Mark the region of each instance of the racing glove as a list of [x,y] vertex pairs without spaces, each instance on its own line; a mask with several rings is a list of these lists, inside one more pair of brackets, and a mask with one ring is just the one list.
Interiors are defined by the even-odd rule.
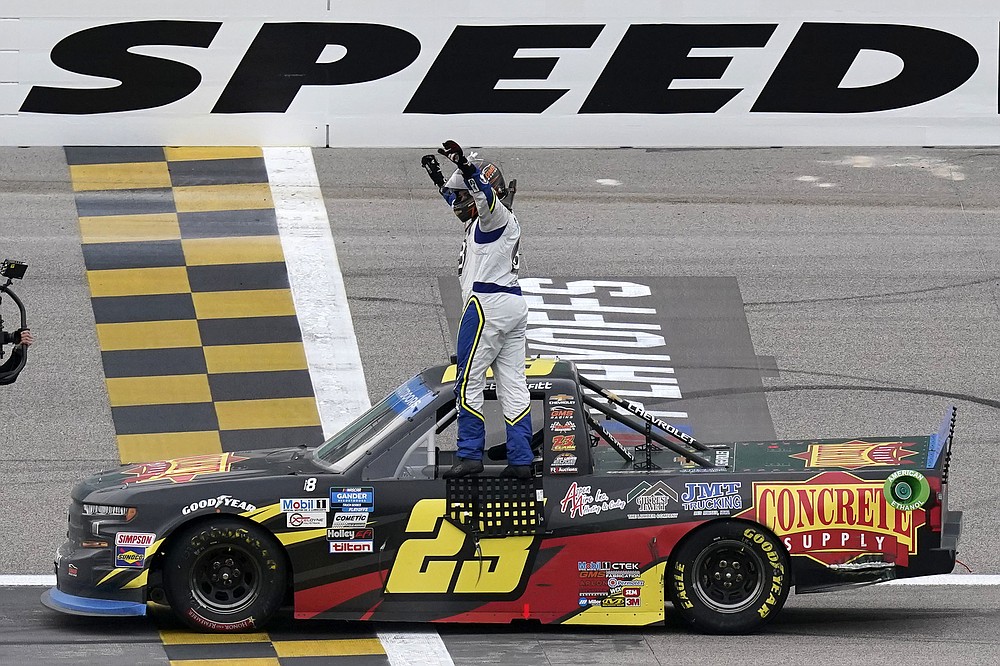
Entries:
[[423,155],[421,160],[421,164],[434,184],[440,189],[444,185],[445,181],[437,159],[433,154]]
[[466,178],[474,176],[477,171],[476,167],[469,162],[465,156],[461,146],[451,139],[443,143],[443,149],[438,149],[438,153],[446,157],[458,167]]

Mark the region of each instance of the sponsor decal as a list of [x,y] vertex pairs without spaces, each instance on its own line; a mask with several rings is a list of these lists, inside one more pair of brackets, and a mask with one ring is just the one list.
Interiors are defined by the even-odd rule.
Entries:
[[142,533],[120,532],[116,534],[115,541],[116,546],[136,546],[145,547],[150,546],[156,541],[156,534],[152,533]]
[[578,474],[578,467],[574,466],[551,466],[549,469],[550,474]]
[[188,617],[201,626],[212,631],[229,632],[233,632],[256,627],[255,618],[251,617],[237,622],[229,623],[221,623],[205,618],[193,609],[189,608],[186,613]]
[[550,405],[575,405],[576,401],[573,396],[566,394],[555,394],[550,396],[548,401]]
[[825,468],[838,467],[849,470],[853,470],[866,467],[893,466],[904,464],[912,464],[916,462],[905,458],[916,455],[919,451],[906,449],[907,444],[902,442],[870,443],[858,440],[840,443],[814,443],[809,445],[806,451],[789,455],[790,458],[803,460],[806,468]]
[[550,424],[550,430],[554,432],[558,432],[563,433],[568,432],[572,432],[576,430],[576,426],[575,422],[571,421],[567,421],[565,422],[554,422]]
[[69,563],[67,567],[67,575],[71,577],[78,577],[78,568],[74,563]]
[[588,599],[585,597],[580,596],[579,601],[579,606],[584,607],[588,606],[589,604]]
[[560,504],[560,511],[564,514],[569,513],[570,518],[598,515],[607,511],[624,509],[626,505],[626,499],[610,499],[608,495],[599,488],[591,492],[592,485],[581,486],[576,482],[572,482]]
[[330,488],[330,505],[333,509],[344,512],[369,512],[373,511],[374,505],[374,487],[352,487],[346,488],[338,487]]
[[329,541],[329,551],[331,554],[342,553],[370,553],[374,551],[373,541],[361,541],[352,540],[348,541]]
[[910,554],[916,553],[918,528],[924,524],[925,510],[901,511],[890,505],[883,493],[883,480],[867,481],[846,472],[825,472],[801,482],[753,482],[753,507],[740,515],[763,524],[776,534],[792,555],[803,555],[825,564],[844,563],[865,553],[883,553],[887,561],[906,566]]
[[626,571],[639,572],[639,562],[591,561],[578,561],[578,571],[611,571],[615,572]]
[[291,512],[286,514],[286,526],[289,528],[323,528],[327,527],[327,513],[323,512]]
[[285,513],[294,512],[328,512],[330,508],[330,504],[327,498],[302,498],[298,499],[280,499],[280,510]]
[[577,464],[577,456],[570,453],[561,453],[556,455],[552,463],[555,466],[571,466]]
[[224,453],[220,455],[206,455],[185,457],[162,461],[149,462],[136,465],[123,471],[124,475],[131,475],[136,478],[122,480],[124,484],[135,483],[143,483],[167,479],[174,483],[186,483],[199,476],[229,472],[233,463],[248,459],[231,453]]
[[218,511],[224,508],[231,508],[241,512],[254,511],[258,507],[248,502],[234,498],[230,495],[220,495],[214,498],[200,500],[192,503],[182,509],[182,515],[188,515],[197,511],[207,509],[215,509]]
[[640,514],[627,514],[628,519],[661,518],[677,518],[678,512],[666,512],[671,502],[677,503],[679,499],[677,492],[663,481],[659,480],[652,484],[643,481],[627,493],[626,502],[634,502]]
[[743,510],[743,502],[740,492],[742,482],[691,482],[685,483],[685,490],[681,498],[683,511],[693,511],[695,515],[730,515],[733,510]]
[[128,546],[116,546],[115,553],[115,566],[125,568],[143,568],[145,563],[146,549],[142,547]]
[[554,421],[561,420],[570,420],[575,418],[575,409],[571,407],[564,407],[558,406],[556,407],[550,407],[550,420]]
[[625,607],[625,601],[624,597],[615,595],[607,597],[601,600],[600,607],[610,607],[612,608]]
[[625,587],[622,592],[624,597],[640,597],[641,593],[641,587]]
[[575,435],[554,435],[552,438],[552,443],[551,450],[555,452],[566,451],[576,451],[575,439]]
[[331,525],[333,527],[363,527],[367,526],[368,516],[368,512],[361,512],[357,513],[334,513]]
[[637,597],[633,597],[625,596],[624,599],[624,607],[637,607],[641,606],[641,599]]
[[327,530],[327,540],[374,540],[374,532],[372,528],[356,529],[332,528]]
[[[695,462],[683,456],[676,456],[672,460],[683,469],[696,472],[712,472],[717,470],[701,467]],[[731,459],[731,451],[727,448],[715,449],[712,462],[717,467],[728,467]]]

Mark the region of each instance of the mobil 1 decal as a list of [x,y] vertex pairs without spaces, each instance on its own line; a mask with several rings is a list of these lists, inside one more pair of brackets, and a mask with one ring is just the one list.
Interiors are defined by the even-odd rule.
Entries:
[[[581,374],[704,442],[774,440],[774,429],[762,389],[760,367],[749,333],[742,298],[735,278],[716,277],[668,278],[560,278],[532,277],[519,280],[528,307],[527,354],[574,360]],[[547,427],[565,450],[569,450],[568,437],[577,445],[582,436],[571,429],[569,410],[547,405]],[[439,283],[453,338],[457,334],[462,304],[457,278],[440,278]],[[624,446],[642,445],[643,436],[613,421],[601,421]]]
[[925,437],[844,439],[797,440],[773,442],[740,442],[736,444],[738,465],[741,471],[813,470],[830,469],[852,470],[893,467],[906,468],[919,468],[927,458],[930,438]]

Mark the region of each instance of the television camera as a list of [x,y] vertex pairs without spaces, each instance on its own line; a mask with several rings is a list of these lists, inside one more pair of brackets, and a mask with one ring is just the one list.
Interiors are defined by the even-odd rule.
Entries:
[[[17,345],[20,339],[19,331],[27,328],[26,311],[22,301],[11,288],[13,281],[23,279],[28,265],[24,262],[8,259],[0,263],[0,278],[6,278],[6,283],[0,283],[0,305],[4,294],[9,296],[19,310],[20,326],[17,330],[10,332],[4,330],[2,311],[0,309],[0,359],[4,356],[3,347],[9,344]],[[6,384],[14,381],[27,362],[27,348],[19,346],[7,362],[0,364],[0,384]]]

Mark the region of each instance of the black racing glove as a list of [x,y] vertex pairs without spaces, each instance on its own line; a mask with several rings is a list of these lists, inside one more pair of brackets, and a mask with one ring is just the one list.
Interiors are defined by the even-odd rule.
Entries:
[[461,146],[451,139],[443,143],[443,149],[438,149],[438,153],[446,157],[455,164],[462,172],[465,177],[470,177],[476,174],[476,167],[469,162],[465,156]]
[[421,160],[421,164],[434,184],[440,189],[444,185],[445,181],[437,159],[433,154],[423,155]]

